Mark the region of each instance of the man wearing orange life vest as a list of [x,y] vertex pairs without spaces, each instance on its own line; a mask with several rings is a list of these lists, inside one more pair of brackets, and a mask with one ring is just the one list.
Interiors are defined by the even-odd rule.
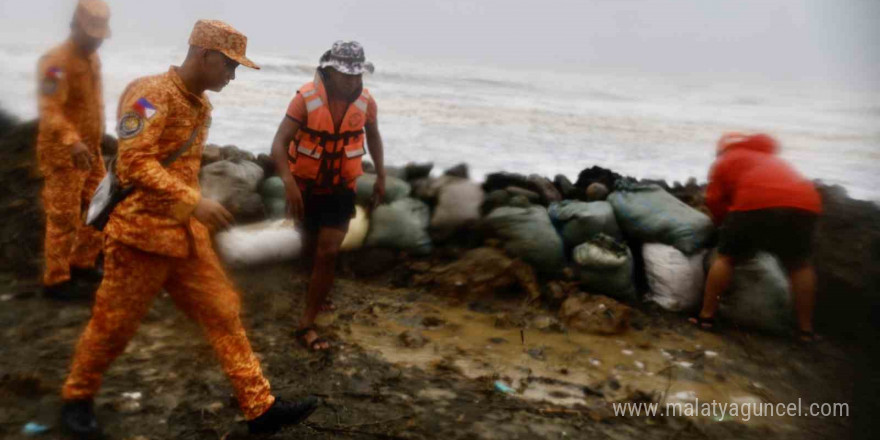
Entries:
[[[239,64],[258,69],[246,56],[247,37],[224,22],[213,20],[199,20],[194,27],[189,41],[190,47],[183,65],[171,67],[166,73],[137,79],[128,86],[120,101],[118,131],[120,141],[116,173],[122,186],[133,187],[132,193],[115,207],[106,226],[105,276],[96,296],[92,316],[77,345],[70,373],[63,387],[62,428],[69,433],[90,438],[100,432],[94,413],[93,400],[100,388],[103,375],[115,358],[122,354],[156,295],[164,289],[178,307],[202,327],[235,391],[237,401],[252,432],[265,433],[302,421],[313,412],[317,404],[315,397],[291,403],[274,397],[252,350],[239,316],[240,297],[225,274],[211,245],[209,231],[227,227],[232,220],[231,214],[218,203],[201,197],[198,180],[201,158],[211,121],[212,107],[204,91],[220,92],[233,78]],[[184,152],[172,163],[163,166],[163,161],[180,150]]]
[[312,262],[312,272],[307,288],[306,309],[296,332],[297,340],[310,351],[326,350],[330,345],[314,331],[313,327],[318,311],[329,306],[327,296],[333,284],[336,258],[354,212],[355,180],[363,173],[361,159],[368,149],[376,168],[377,178],[373,190],[373,205],[381,203],[385,192],[385,172],[383,162],[383,147],[377,120],[377,105],[362,82],[362,73],[373,72],[373,65],[365,60],[364,51],[360,43],[337,41],[321,58],[313,81],[300,88],[290,104],[273,140],[272,153],[278,172],[285,184],[290,214],[300,222],[305,239],[305,257]]
[[82,0],[77,3],[68,40],[41,57],[38,68],[39,88],[39,130],[36,147],[40,170],[45,177],[42,199],[46,215],[46,226],[44,246],[45,262],[43,281],[46,296],[62,299],[76,297],[75,280],[80,279],[87,281],[98,281],[101,273],[95,269],[96,260],[101,251],[101,233],[83,223],[82,212],[106,172],[101,153],[101,144],[104,133],[104,107],[102,94],[101,65],[96,51],[109,34],[109,7],[102,0]]

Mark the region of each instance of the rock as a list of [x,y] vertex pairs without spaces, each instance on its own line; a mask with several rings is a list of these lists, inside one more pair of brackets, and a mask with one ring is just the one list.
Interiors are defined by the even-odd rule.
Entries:
[[274,160],[268,155],[264,153],[260,153],[256,158],[256,163],[262,167],[264,171],[265,179],[276,175],[277,172]]
[[208,144],[203,149],[201,166],[203,167],[206,165],[222,160],[222,153],[219,146],[212,144]]
[[614,188],[616,181],[624,177],[608,169],[596,166],[593,167],[582,170],[579,174],[577,182],[575,184],[576,187],[584,190],[592,184],[597,182],[602,184],[607,188]]
[[509,289],[514,288],[524,293],[527,300],[532,301],[539,298],[540,292],[533,269],[528,265],[520,261],[509,258],[504,252],[494,248],[483,247],[468,251],[458,261],[431,269],[428,273],[416,275],[414,281],[416,285],[432,285],[437,286],[438,290],[463,298],[478,298],[491,297],[497,292],[503,292]]
[[586,201],[602,201],[606,199],[609,193],[609,189],[602,183],[597,182],[589,185],[586,190]]
[[580,294],[568,298],[562,305],[559,312],[560,319],[570,328],[587,333],[606,335],[620,334],[627,330],[631,313],[630,308],[608,297],[593,295]]
[[541,201],[541,195],[534,191],[529,190],[519,187],[514,186],[510,186],[504,189],[512,196],[523,196],[527,199],[529,203],[534,204],[539,204]]
[[420,348],[425,346],[430,341],[425,337],[417,330],[407,330],[399,334],[398,338],[402,346],[409,348]]
[[553,323],[553,319],[549,316],[543,315],[537,317],[532,320],[532,327],[536,329],[543,330],[549,328]]
[[541,203],[546,206],[550,203],[562,200],[562,196],[553,184],[553,183],[544,177],[536,174],[531,174],[528,178],[529,182],[538,189],[538,193],[541,197]]
[[554,177],[554,183],[557,189],[561,195],[565,198],[571,198],[573,193],[574,185],[565,175],[559,174]]
[[239,148],[233,145],[228,145],[220,148],[221,152],[221,156],[222,160],[226,160],[238,163],[244,161],[254,162],[256,159],[253,153],[239,149]]
[[460,163],[444,171],[444,175],[456,177],[465,178],[465,179],[469,178],[469,169],[467,163]]
[[403,176],[404,180],[411,181],[423,178],[429,177],[434,165],[435,164],[428,162],[430,163],[409,163],[404,167],[404,171]]
[[534,359],[542,361],[545,361],[546,359],[545,351],[546,347],[542,346],[533,348],[527,350],[527,354]]
[[498,189],[505,189],[512,186],[530,190],[534,192],[536,189],[529,181],[527,176],[521,174],[501,172],[487,175],[483,187],[484,191],[488,193]]
[[238,221],[247,222],[264,218],[264,214],[262,199],[256,191],[264,175],[263,169],[258,165],[249,161],[233,162],[226,159],[203,167],[200,173],[201,196],[217,201],[229,210]]

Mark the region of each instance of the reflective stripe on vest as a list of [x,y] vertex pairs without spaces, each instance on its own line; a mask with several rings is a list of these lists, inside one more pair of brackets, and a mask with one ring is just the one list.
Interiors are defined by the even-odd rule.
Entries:
[[311,113],[319,108],[324,105],[323,100],[319,97],[317,98],[306,102],[307,112]]
[[301,145],[297,145],[297,152],[300,153],[304,154],[315,159],[320,159],[321,155],[318,153],[317,148],[315,150],[311,150]]
[[316,89],[312,89],[302,93],[302,94],[304,98],[308,98],[314,95],[317,91]]
[[366,154],[363,147],[360,148],[356,150],[350,150],[346,149],[345,152],[347,158],[351,158],[358,157],[362,156]]
[[354,105],[361,111],[365,113],[366,113],[368,104],[365,100],[359,98],[355,101]]

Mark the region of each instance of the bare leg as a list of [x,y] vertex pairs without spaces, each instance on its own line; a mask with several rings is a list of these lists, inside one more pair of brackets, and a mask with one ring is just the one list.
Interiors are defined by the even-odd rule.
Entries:
[[703,319],[712,319],[717,311],[720,297],[729,287],[731,283],[733,275],[734,265],[733,259],[729,256],[718,254],[710,269],[706,283],[702,308],[699,317]]
[[[304,314],[299,324],[299,329],[304,329],[312,326],[334,282],[336,262],[340,247],[345,235],[346,231],[332,228],[321,228],[318,234],[312,273],[309,283]],[[307,345],[311,347],[312,342],[319,337],[313,330],[303,336]],[[312,348],[319,350],[329,349],[329,344],[323,343]]]
[[793,294],[798,328],[803,333],[812,333],[813,329],[813,313],[815,305],[816,275],[812,264],[807,262],[796,266],[789,267],[788,272],[791,289]]

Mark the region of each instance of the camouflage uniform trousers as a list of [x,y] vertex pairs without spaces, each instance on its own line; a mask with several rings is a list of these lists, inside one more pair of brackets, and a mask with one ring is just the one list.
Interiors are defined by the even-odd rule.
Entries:
[[235,391],[238,401],[246,419],[250,420],[261,415],[274,403],[269,384],[262,374],[259,362],[252,350],[239,317],[240,297],[224,273],[215,254],[198,257],[174,258],[144,252],[107,237],[105,248],[105,276],[96,296],[92,317],[77,345],[70,374],[63,387],[62,396],[65,400],[92,399],[100,388],[103,373],[108,369],[113,360],[123,352],[156,295],[163,288],[168,292],[177,307],[202,327]]
[[71,267],[87,269],[95,266],[96,260],[102,249],[102,233],[84,224],[84,213],[98,185],[106,172],[102,159],[98,157],[90,172],[74,168],[53,170],[45,173],[45,179],[42,191],[42,200],[46,215],[46,226],[44,246],[45,267],[43,281],[46,286],[55,285],[69,280]]

